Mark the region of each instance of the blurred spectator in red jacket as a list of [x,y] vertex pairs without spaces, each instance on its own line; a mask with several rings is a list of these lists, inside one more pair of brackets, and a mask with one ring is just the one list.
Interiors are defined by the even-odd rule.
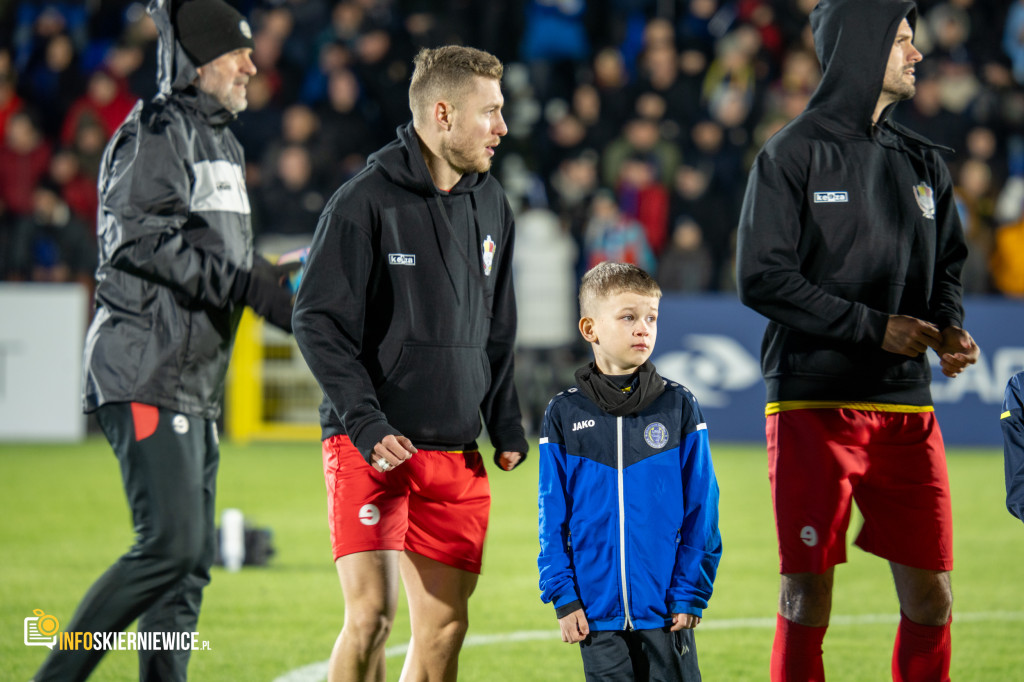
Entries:
[[23,108],[11,115],[8,119],[4,138],[0,147],[0,199],[6,212],[18,216],[28,215],[32,210],[32,192],[37,183],[46,175],[52,152],[50,143],[44,137],[34,114]]
[[63,145],[68,146],[72,145],[79,128],[86,119],[100,123],[109,139],[124,120],[135,104],[136,98],[129,93],[123,81],[115,76],[108,68],[102,67],[92,73],[88,80],[86,92],[71,105],[62,127],[60,140]]

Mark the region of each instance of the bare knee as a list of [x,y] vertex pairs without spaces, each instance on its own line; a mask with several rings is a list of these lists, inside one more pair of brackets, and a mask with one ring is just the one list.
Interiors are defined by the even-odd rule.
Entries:
[[953,598],[949,572],[924,570],[893,564],[893,574],[901,609],[910,620],[921,625],[940,626],[948,622],[951,613]]
[[828,625],[832,599],[833,568],[822,574],[807,573],[787,574],[781,575],[779,605],[779,612],[785,618],[793,622],[812,627],[823,627]]
[[342,634],[344,639],[361,652],[367,653],[384,646],[390,634],[393,623],[393,618],[383,611],[372,609],[346,609],[344,624]]
[[435,636],[438,642],[450,644],[460,647],[468,630],[468,618],[455,617],[450,620],[442,624],[436,631]]

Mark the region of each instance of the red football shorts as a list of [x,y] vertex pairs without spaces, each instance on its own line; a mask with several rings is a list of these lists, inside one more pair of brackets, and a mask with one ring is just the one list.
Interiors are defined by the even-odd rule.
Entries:
[[844,409],[795,409],[768,415],[766,430],[769,471],[778,539],[781,573],[822,572],[846,560],[846,537],[853,499],[865,520],[855,543],[866,551],[896,563],[927,570],[951,571],[953,550],[950,494],[943,442],[934,412],[909,413]]
[[379,472],[366,462],[347,436],[339,435],[323,440],[322,448],[330,531],[334,557],[370,550],[406,550],[462,570],[479,574],[490,508],[490,491],[485,468],[479,451],[460,452],[420,450],[403,464],[387,472]]

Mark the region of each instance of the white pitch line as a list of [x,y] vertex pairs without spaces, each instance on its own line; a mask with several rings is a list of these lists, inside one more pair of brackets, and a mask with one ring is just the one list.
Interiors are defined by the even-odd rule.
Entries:
[[[560,640],[560,633],[553,629],[477,635],[469,635],[464,639],[463,648],[513,642],[548,640]],[[701,621],[699,630],[768,629],[775,629],[776,617],[766,618],[745,618]],[[328,661],[321,661],[292,670],[274,679],[273,682],[322,682],[327,679]],[[898,624],[899,614],[864,614],[862,615],[834,616],[830,617],[830,627],[887,624]],[[994,612],[960,613],[954,612],[954,624],[997,621],[1008,622],[1024,622],[1024,612],[992,611]],[[386,647],[385,658],[404,656],[408,650],[408,643]]]

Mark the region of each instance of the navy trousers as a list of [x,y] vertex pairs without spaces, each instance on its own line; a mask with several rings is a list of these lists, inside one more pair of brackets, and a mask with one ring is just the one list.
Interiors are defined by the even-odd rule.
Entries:
[[585,679],[589,682],[700,682],[701,678],[697,658],[693,629],[688,629],[672,632],[666,627],[661,629],[618,631],[594,631],[580,644],[584,667]]

